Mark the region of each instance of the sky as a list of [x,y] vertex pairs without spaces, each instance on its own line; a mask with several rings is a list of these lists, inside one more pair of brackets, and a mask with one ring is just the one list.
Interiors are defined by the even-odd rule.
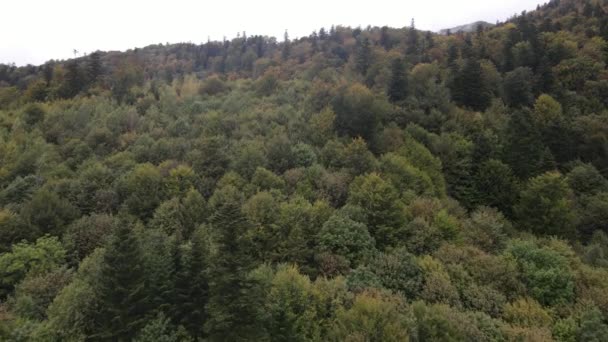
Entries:
[[535,0],[415,0],[369,0],[365,1],[323,0],[292,1],[286,0],[216,0],[212,1],[178,0],[165,1],[149,0],[3,0],[0,28],[0,63],[30,64],[39,65],[50,59],[64,59],[74,57],[74,50],[79,50],[78,55],[95,51],[124,50],[153,44],[186,42],[199,43],[210,40],[221,40],[224,36],[229,39],[244,31],[249,35],[262,35],[273,36],[281,40],[286,29],[291,38],[304,36],[322,27],[328,28],[332,25],[357,26],[380,26],[401,27],[408,26],[414,17],[417,29],[436,31],[480,20],[494,23],[498,20],[503,21],[509,17],[524,10],[532,10],[545,1]]

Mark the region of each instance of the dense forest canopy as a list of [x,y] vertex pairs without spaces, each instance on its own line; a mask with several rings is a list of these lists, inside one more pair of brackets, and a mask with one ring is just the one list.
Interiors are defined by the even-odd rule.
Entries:
[[231,41],[150,46],[125,52],[97,52],[70,60],[23,67],[0,65],[0,340],[21,341],[607,341],[608,332],[608,0],[557,0],[492,27],[480,26],[475,32],[448,32],[442,35],[416,30],[414,20],[406,27],[322,28],[306,37],[282,40],[243,33]]

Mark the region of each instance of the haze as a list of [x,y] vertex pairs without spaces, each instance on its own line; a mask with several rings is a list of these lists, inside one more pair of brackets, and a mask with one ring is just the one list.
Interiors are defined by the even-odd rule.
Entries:
[[541,2],[534,0],[507,0],[501,1],[469,0],[400,1],[380,0],[362,2],[317,0],[301,1],[260,0],[256,1],[200,1],[184,0],[162,1],[134,1],[120,0],[92,1],[70,0],[14,0],[3,4],[4,19],[0,23],[0,29],[3,35],[0,45],[0,63],[14,63],[18,65],[41,64],[50,59],[66,59],[74,56],[74,50],[78,50],[80,55],[97,50],[124,50],[158,43],[203,42],[208,39],[216,40],[235,37],[238,31],[282,38],[286,28],[292,38],[307,35],[321,27],[329,28],[332,24],[350,26],[382,26],[401,27],[409,25],[411,18],[415,18],[417,28],[434,31],[480,20],[491,22],[502,21],[523,10],[532,10]]

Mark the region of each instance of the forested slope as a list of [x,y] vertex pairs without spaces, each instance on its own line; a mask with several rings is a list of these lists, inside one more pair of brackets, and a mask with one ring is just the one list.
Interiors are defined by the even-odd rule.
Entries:
[[416,30],[413,25],[400,29],[383,27],[322,29],[304,38],[283,41],[244,33],[229,41],[194,44],[156,45],[124,52],[98,52],[67,61],[51,61],[41,66],[0,66],[0,340],[17,341],[242,341],[246,340],[299,341],[606,341],[608,330],[608,1],[560,0],[515,17],[492,28],[445,36]]

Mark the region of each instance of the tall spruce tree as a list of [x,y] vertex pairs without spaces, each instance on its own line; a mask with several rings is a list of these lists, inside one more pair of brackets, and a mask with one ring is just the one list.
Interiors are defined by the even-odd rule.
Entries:
[[355,64],[357,71],[364,75],[368,72],[367,71],[371,65],[371,56],[372,52],[371,49],[371,45],[368,38],[366,37],[357,40],[358,44],[357,45],[357,53],[355,57]]
[[491,95],[488,90],[484,85],[482,71],[481,67],[478,61],[473,59],[468,59],[461,70],[457,73],[453,82],[452,91],[454,101],[464,107],[479,111],[483,111],[490,105]]
[[190,244],[182,246],[174,256],[175,257],[176,273],[174,281],[175,285],[175,300],[173,313],[173,317],[176,323],[185,327],[192,336],[203,336],[203,328],[207,318],[206,311],[206,307],[208,300],[208,287],[207,276],[205,268],[206,264],[205,260],[206,252],[200,234],[195,234]]
[[404,100],[407,96],[407,85],[408,87],[405,65],[401,58],[397,58],[392,62],[391,73],[391,77],[388,92],[388,97],[391,102],[399,102]]
[[255,267],[246,232],[250,224],[241,212],[239,201],[229,196],[223,196],[215,206],[216,210],[211,219],[211,224],[216,236],[216,250],[211,260],[211,265],[209,269],[209,302],[207,306],[209,317],[205,325],[206,330],[211,341],[244,341],[253,339],[259,332],[255,324],[256,320],[256,305],[251,295],[256,283],[250,278],[250,273]]
[[98,314],[99,330],[95,337],[102,340],[125,341],[130,341],[144,324],[148,308],[148,300],[146,296],[146,289],[142,256],[139,244],[131,226],[123,223],[116,229],[104,254],[104,259],[99,280],[98,294],[101,304]]

